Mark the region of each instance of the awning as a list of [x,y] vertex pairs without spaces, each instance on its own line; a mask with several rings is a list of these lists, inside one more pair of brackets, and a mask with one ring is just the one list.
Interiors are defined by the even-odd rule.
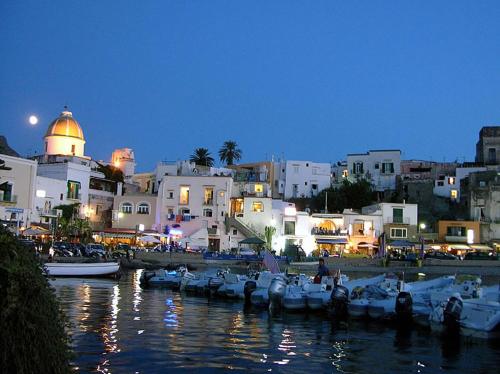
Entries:
[[266,243],[265,241],[257,237],[249,237],[251,238],[247,238],[239,242],[239,244],[248,244],[263,245]]
[[491,251],[494,249],[489,246],[480,244],[471,244],[470,247],[475,250],[482,250]]
[[467,245],[463,244],[448,244],[449,248],[451,248],[459,250],[468,250],[472,249]]
[[343,238],[322,238],[318,239],[317,237],[316,242],[318,244],[346,244],[348,243],[347,239]]
[[413,243],[406,240],[395,240],[389,243],[389,245],[393,247],[413,247],[417,245],[419,243]]
[[118,233],[96,232],[96,234],[101,236],[105,238],[132,238],[136,235],[132,234],[122,233]]

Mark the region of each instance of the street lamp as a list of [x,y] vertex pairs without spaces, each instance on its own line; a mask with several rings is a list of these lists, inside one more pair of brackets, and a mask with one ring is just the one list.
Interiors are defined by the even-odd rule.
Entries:
[[421,232],[426,229],[426,224],[424,223],[420,223],[419,228],[420,228],[420,232]]

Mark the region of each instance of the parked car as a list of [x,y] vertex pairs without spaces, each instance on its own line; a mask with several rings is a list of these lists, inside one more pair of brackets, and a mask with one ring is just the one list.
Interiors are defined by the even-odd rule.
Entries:
[[456,256],[452,254],[446,252],[438,251],[431,251],[433,252],[429,252],[424,255],[424,259],[431,259],[450,260],[456,260],[460,259]]
[[84,244],[80,243],[70,243],[70,249],[73,253],[74,256],[82,256],[86,255],[86,247]]
[[472,251],[474,252],[469,252],[464,256],[464,260],[499,260],[499,258],[498,254],[492,251]]
[[87,244],[86,248],[86,252],[87,256],[94,257],[102,257],[106,256],[106,251],[102,244],[92,243],[91,244]]

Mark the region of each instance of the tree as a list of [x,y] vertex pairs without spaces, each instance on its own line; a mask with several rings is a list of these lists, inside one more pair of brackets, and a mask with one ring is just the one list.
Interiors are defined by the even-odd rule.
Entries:
[[97,171],[102,173],[104,174],[106,179],[112,180],[116,182],[124,182],[124,176],[122,170],[112,165],[104,165],[97,162]]
[[212,167],[214,163],[214,159],[211,157],[210,153],[207,148],[203,148],[199,147],[201,148],[196,148],[194,152],[190,157],[190,161],[196,164],[196,165],[200,165],[210,167]]
[[376,201],[376,197],[369,182],[365,180],[359,180],[355,182],[351,182],[346,179],[339,188],[329,188],[322,191],[313,199],[311,205],[313,211],[318,212],[323,211],[325,207],[325,201],[327,201],[327,208],[330,213],[336,212],[340,213],[345,209],[360,209],[365,206],[369,205]]
[[276,232],[276,228],[273,226],[266,226],[264,230],[264,234],[266,243],[266,248],[271,251],[272,249],[272,240]]
[[55,296],[42,269],[42,265],[31,250],[18,242],[14,236],[2,227],[0,229],[0,307],[0,373],[71,373],[69,362],[71,355],[68,336],[65,331],[65,320]]
[[237,148],[237,144],[235,141],[229,140],[224,142],[223,146],[220,148],[219,153],[219,157],[221,162],[226,162],[227,165],[233,165],[234,161],[238,161],[242,158],[242,153],[241,149]]

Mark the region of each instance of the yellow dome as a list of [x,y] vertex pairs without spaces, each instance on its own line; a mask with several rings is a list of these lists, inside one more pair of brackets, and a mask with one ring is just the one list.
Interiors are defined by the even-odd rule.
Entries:
[[84,140],[83,132],[80,126],[77,122],[73,117],[71,112],[66,110],[66,106],[65,109],[58,118],[53,121],[48,128],[45,137],[52,136],[61,136],[72,137]]

